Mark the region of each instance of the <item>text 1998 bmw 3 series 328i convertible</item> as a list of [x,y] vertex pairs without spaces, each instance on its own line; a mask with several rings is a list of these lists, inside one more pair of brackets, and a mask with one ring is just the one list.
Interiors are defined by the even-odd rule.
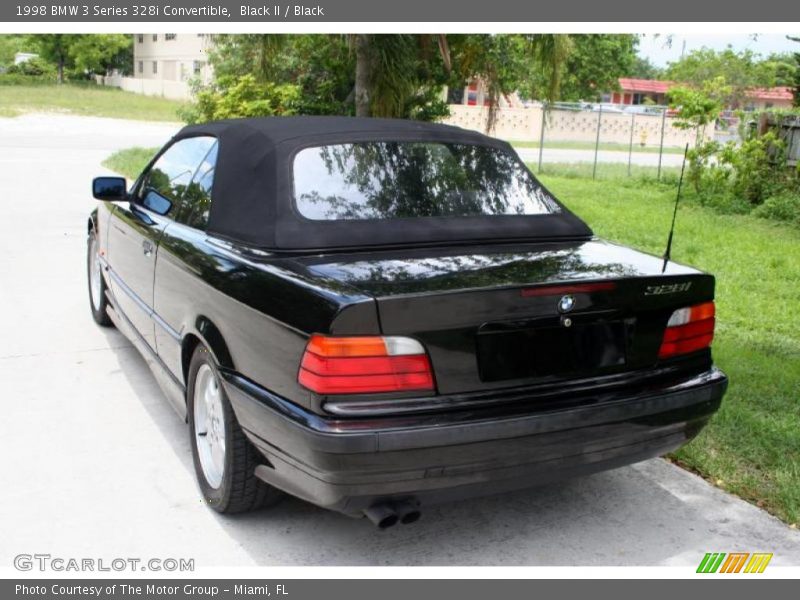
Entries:
[[506,142],[452,127],[396,120],[314,117],[294,117],[226,121],[186,127],[163,148],[128,191],[124,178],[96,178],[93,196],[102,201],[88,222],[88,268],[91,311],[98,324],[114,324],[140,349],[171,402],[188,421],[198,482],[208,505],[221,512],[245,511],[272,502],[282,490],[318,505],[351,515],[365,515],[381,527],[415,521],[426,504],[515,489],[629,464],[674,450],[695,436],[719,406],[728,380],[712,363],[710,347],[714,328],[714,276],[661,259],[601,240],[533,177]]

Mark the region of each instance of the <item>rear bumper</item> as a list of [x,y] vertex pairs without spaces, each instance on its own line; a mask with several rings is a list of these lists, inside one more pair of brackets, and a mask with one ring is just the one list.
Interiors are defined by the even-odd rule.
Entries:
[[512,490],[626,465],[672,451],[695,436],[719,406],[727,386],[727,377],[716,367],[677,384],[633,395],[622,395],[566,409],[524,414],[489,414],[485,411],[354,420],[327,418],[306,411],[231,372],[223,373],[224,385],[242,428],[270,464],[258,468],[258,476],[271,484],[315,504],[349,514],[357,514],[378,501],[394,498],[414,498],[425,504]]

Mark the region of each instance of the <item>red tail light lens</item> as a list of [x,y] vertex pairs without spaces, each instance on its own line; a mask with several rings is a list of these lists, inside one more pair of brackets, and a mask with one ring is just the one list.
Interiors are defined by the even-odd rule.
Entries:
[[659,358],[667,358],[697,351],[709,347],[713,339],[715,323],[715,306],[713,301],[676,310],[670,317],[659,352]]
[[315,334],[309,339],[301,363],[298,380],[301,385],[318,394],[355,394],[409,391],[434,391],[434,380],[429,360],[422,345],[414,339],[394,336],[332,337]]

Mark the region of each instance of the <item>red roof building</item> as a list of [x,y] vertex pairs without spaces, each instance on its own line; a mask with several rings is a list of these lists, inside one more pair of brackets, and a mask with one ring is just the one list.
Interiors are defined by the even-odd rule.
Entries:
[[[666,95],[669,89],[679,84],[672,81],[639,79],[631,78],[619,78],[619,84],[620,90],[605,95],[603,100],[614,104],[635,105],[649,103],[654,103],[658,105],[667,105],[668,101]],[[793,100],[792,88],[787,87],[775,87],[771,88],[752,88],[746,95],[742,108],[749,110],[760,110],[774,108],[778,109],[791,108]]]
[[760,110],[774,108],[778,109],[791,108],[793,101],[793,95],[791,87],[775,87],[771,88],[753,88],[747,92],[744,108],[748,110]]
[[618,104],[635,105],[650,103],[654,103],[660,105],[667,105],[666,92],[676,84],[671,81],[652,80],[628,78],[620,78],[619,83],[620,91],[612,92],[608,101]]

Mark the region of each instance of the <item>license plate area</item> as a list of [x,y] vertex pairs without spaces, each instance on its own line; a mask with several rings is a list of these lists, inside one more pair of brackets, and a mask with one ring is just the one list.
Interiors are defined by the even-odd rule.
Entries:
[[551,320],[537,325],[529,324],[487,324],[480,329],[477,338],[477,351],[480,379],[486,382],[505,380],[570,374],[581,375],[597,372],[605,372],[625,366],[629,324],[626,320],[600,319],[587,320],[575,318],[570,327]]

